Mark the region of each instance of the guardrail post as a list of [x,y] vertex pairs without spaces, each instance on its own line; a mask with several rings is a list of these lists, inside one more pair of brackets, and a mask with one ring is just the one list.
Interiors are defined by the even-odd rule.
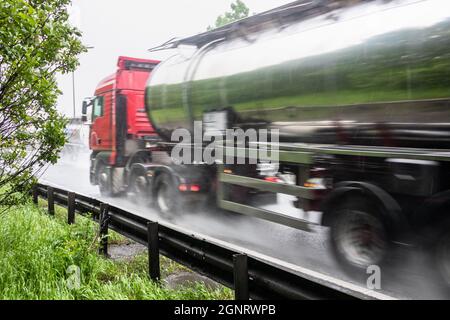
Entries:
[[155,281],[159,281],[161,276],[160,275],[160,264],[159,247],[158,224],[157,222],[148,222],[147,226],[148,240],[148,247],[149,269],[149,275],[151,279]]
[[249,300],[248,276],[248,270],[247,255],[243,254],[234,254],[233,257],[233,270],[234,280],[235,300]]
[[99,235],[100,239],[99,254],[103,254],[105,256],[109,255],[108,254],[108,238],[107,240],[108,230],[109,217],[108,208],[108,204],[102,203],[100,205],[99,230]]
[[75,223],[75,193],[73,192],[68,192],[68,224],[72,224]]
[[51,186],[47,187],[47,196],[48,208],[48,212],[50,215],[54,215],[55,214],[54,203],[54,190]]
[[32,200],[34,204],[38,204],[38,186],[36,183],[34,186],[33,184],[32,191]]

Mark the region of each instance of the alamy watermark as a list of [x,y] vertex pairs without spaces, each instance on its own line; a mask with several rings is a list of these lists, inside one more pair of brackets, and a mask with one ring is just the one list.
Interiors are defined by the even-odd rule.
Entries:
[[174,161],[179,164],[192,164],[201,163],[212,164],[216,163],[233,164],[256,164],[260,162],[266,162],[274,164],[278,164],[279,160],[279,129],[245,129],[238,128],[219,130],[204,130],[202,121],[194,121],[194,127],[193,134],[188,129],[176,129],[172,132],[171,141],[177,143],[172,150],[171,156]]
[[75,265],[70,265],[66,270],[66,275],[67,273],[68,277],[66,280],[66,284],[67,286],[70,290],[79,289],[81,284],[81,270],[79,266]]
[[369,276],[367,279],[366,284],[367,288],[371,290],[381,290],[381,268],[377,265],[371,265],[367,267],[366,272]]

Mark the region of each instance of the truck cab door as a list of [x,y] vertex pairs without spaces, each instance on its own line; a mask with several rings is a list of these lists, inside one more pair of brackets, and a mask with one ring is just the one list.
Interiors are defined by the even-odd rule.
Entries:
[[90,133],[90,146],[92,150],[112,150],[111,127],[111,107],[112,103],[111,94],[106,93],[106,94],[96,96],[93,102],[92,111],[92,121]]

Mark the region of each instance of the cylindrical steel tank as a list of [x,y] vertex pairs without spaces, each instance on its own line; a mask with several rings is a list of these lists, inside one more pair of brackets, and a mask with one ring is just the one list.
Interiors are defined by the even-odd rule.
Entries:
[[245,36],[232,36],[206,44],[189,57],[178,54],[159,65],[150,78],[146,90],[146,107],[151,121],[163,138],[170,139],[171,130],[178,128],[192,129],[193,120],[202,120],[205,112],[224,110],[231,114],[229,127],[275,128],[280,130],[280,141],[438,148],[450,148],[450,0],[381,1],[368,2],[315,14],[307,18],[285,24],[275,22]]

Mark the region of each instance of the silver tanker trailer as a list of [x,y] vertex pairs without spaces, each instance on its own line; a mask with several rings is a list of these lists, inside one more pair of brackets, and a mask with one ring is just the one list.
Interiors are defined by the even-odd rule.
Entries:
[[345,3],[356,1],[331,1],[332,5],[326,5],[327,1],[299,2],[293,11],[281,10],[269,19],[263,15],[260,23],[240,22],[233,33],[232,27],[216,31],[216,35],[206,34],[178,41],[176,45],[193,44],[198,48],[189,58],[182,54],[175,55],[160,65],[149,81],[147,100],[149,116],[162,135],[169,139],[171,129],[182,127],[192,129],[194,120],[202,120],[205,113],[225,109],[235,116],[229,126],[275,128],[280,130],[280,141],[285,142],[325,143],[329,144],[400,147],[450,148],[450,111],[449,107],[450,87],[450,8],[447,1],[365,1],[360,5],[346,7]]

